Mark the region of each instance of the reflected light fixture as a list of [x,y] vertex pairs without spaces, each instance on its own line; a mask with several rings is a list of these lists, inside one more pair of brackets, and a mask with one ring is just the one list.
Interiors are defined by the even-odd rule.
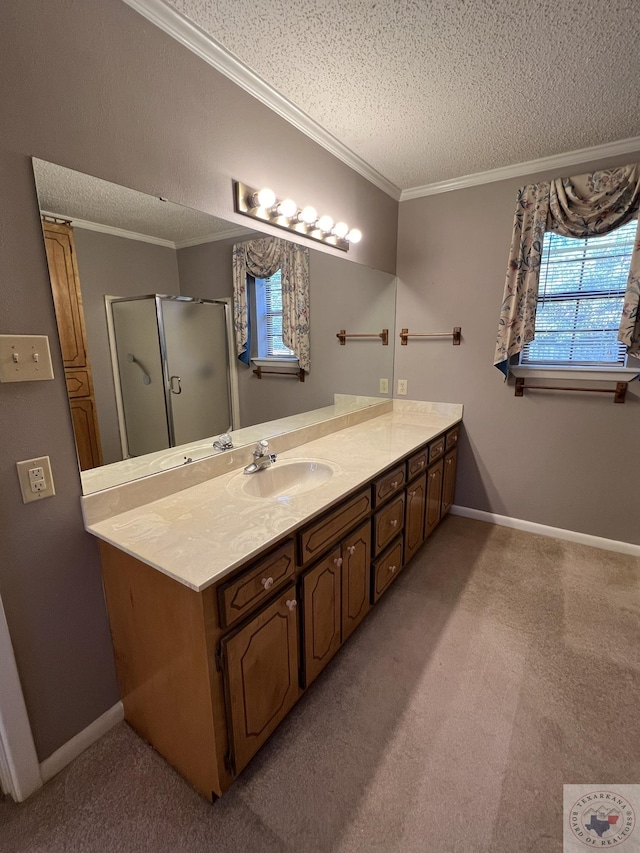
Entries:
[[290,197],[279,201],[274,192],[267,188],[257,190],[234,180],[234,206],[236,212],[325,244],[347,252],[351,243],[355,244],[362,239],[362,232],[356,228],[350,229],[346,222],[340,221],[334,224],[334,219],[326,214],[319,217],[315,208],[310,205],[300,208]]

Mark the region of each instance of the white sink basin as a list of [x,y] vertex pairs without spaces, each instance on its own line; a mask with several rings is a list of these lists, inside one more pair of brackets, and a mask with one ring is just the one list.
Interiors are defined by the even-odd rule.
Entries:
[[234,477],[229,484],[229,488],[234,491],[238,488],[247,496],[258,498],[285,499],[314,489],[328,481],[338,469],[330,463],[312,460],[292,460],[281,462],[277,461],[270,466],[251,474],[242,473]]

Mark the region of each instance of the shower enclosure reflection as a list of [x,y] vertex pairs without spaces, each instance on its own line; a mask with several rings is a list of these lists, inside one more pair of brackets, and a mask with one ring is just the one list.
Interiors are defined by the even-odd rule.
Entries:
[[223,433],[233,428],[229,359],[227,305],[223,302],[162,295],[108,299],[111,318],[110,339],[123,457],[138,456],[195,441],[207,436]]

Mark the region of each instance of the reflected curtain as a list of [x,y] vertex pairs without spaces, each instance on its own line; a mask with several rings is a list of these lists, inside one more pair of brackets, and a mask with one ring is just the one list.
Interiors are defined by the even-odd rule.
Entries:
[[[619,168],[598,171],[588,175],[558,179],[524,187],[518,191],[511,248],[499,323],[494,363],[506,376],[510,357],[517,354],[535,337],[535,322],[543,238],[545,231],[554,231],[565,237],[583,238],[605,234],[627,223],[637,215],[640,207],[640,164],[633,164]],[[640,320],[638,313],[640,298],[640,241],[636,239],[632,256],[618,338],[632,355],[640,355]]]
[[310,367],[309,320],[310,291],[309,282],[309,250],[303,246],[273,237],[265,237],[237,244],[233,248],[233,279],[234,321],[237,357],[249,365],[250,357],[250,315],[248,306],[246,274],[259,278],[268,278],[278,270],[282,269],[283,325],[283,342],[297,357],[301,368],[308,372]]

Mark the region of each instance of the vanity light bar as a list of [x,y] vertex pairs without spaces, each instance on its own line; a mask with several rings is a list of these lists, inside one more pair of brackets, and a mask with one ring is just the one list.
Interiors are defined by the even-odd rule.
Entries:
[[363,236],[358,229],[352,229],[344,222],[334,223],[332,216],[324,215],[319,216],[315,208],[308,206],[300,209],[292,199],[278,200],[273,192],[266,188],[257,190],[240,182],[234,181],[234,203],[235,211],[249,217],[284,229],[292,233],[303,236],[345,251],[349,250],[350,244],[359,242]]

